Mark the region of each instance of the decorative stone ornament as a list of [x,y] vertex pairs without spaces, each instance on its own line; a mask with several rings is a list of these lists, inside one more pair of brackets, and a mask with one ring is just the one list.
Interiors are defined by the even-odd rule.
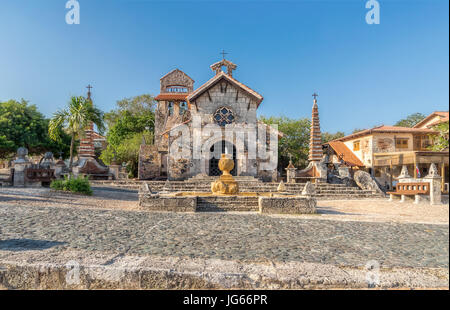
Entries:
[[302,195],[309,196],[314,195],[315,193],[315,187],[312,183],[308,181],[305,186],[302,192]]
[[278,186],[277,191],[280,192],[285,192],[286,190],[286,189],[285,185],[283,181],[281,181]]
[[436,166],[433,162],[430,166],[428,174],[425,178],[441,178],[441,177],[438,173],[438,171]]
[[287,183],[295,183],[296,171],[297,170],[293,164],[291,160],[290,159],[289,164],[285,169],[287,172]]
[[211,190],[213,194],[232,195],[237,194],[239,190],[238,187],[238,183],[234,179],[230,173],[230,172],[234,167],[234,162],[232,159],[228,158],[226,154],[222,154],[218,164],[219,169],[222,173],[218,180],[211,183]]
[[405,165],[403,165],[402,168],[400,175],[399,174],[398,179],[405,178],[411,178],[411,177],[408,172],[407,166]]
[[28,162],[28,160],[26,158],[27,154],[28,156],[28,152],[27,148],[23,147],[19,147],[17,150],[17,160],[16,158],[15,163],[19,163]]

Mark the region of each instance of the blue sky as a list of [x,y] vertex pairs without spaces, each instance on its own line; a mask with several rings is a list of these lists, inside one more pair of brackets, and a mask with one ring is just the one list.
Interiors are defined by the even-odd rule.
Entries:
[[259,92],[265,98],[258,113],[267,116],[310,117],[313,91],[319,93],[319,106],[322,130],[331,132],[342,131],[349,133],[355,128],[365,128],[383,124],[392,124],[411,113],[418,112],[427,114],[437,110],[448,110],[449,94],[449,0],[396,0],[386,1],[380,0],[380,25],[369,25],[365,22],[366,0],[328,1],[216,1],[78,0],[81,8],[81,22],[78,26],[65,24],[66,0],[0,0],[0,100],[24,98],[37,106],[48,117],[58,108],[64,107],[71,95],[84,95],[88,84],[92,84],[94,102],[104,111],[112,110],[117,100],[145,93],[159,94],[159,77],[175,68],[183,70],[195,80],[196,88],[214,75],[208,66],[221,58],[220,52],[224,48],[228,53],[227,58],[238,65],[234,77]]

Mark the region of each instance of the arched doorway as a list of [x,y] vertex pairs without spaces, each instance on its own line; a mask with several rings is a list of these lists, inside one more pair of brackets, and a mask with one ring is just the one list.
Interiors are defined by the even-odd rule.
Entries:
[[[220,159],[222,153],[232,154],[232,158],[234,162],[234,167],[232,171],[230,171],[231,175],[236,176],[237,167],[236,154],[236,147],[231,143],[227,141],[223,140],[214,144],[210,149],[212,157],[209,161],[209,176],[220,176],[221,172],[218,167],[218,163]],[[215,149],[218,153],[214,157]]]

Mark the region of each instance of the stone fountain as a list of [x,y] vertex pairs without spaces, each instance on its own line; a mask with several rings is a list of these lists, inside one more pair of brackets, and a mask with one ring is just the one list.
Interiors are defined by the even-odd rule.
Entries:
[[308,193],[298,195],[285,192],[285,187],[283,183],[280,184],[277,192],[240,192],[238,183],[229,172],[234,169],[234,161],[225,154],[222,154],[218,166],[222,174],[218,179],[211,183],[211,192],[171,192],[167,184],[161,192],[153,192],[146,182],[144,183],[139,192],[139,201],[140,209],[148,211],[193,212],[206,211],[259,211],[260,214],[309,214],[316,213],[316,199]]

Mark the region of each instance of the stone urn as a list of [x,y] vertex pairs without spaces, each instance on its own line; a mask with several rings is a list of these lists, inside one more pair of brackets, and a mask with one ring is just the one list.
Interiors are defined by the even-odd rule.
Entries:
[[234,161],[226,156],[226,154],[222,154],[218,164],[219,170],[221,170],[223,176],[231,176],[230,172],[234,167]]
[[27,148],[23,147],[19,147],[17,150],[17,160],[16,158],[15,163],[23,163],[28,162],[27,158],[25,157],[28,155],[28,151]]
[[238,187],[238,183],[234,179],[230,173],[230,172],[234,167],[234,162],[232,159],[228,158],[226,154],[222,154],[218,164],[218,168],[222,171],[222,175],[218,178],[220,179],[211,183],[211,190],[213,194],[217,194],[230,195],[237,194],[239,190]]

